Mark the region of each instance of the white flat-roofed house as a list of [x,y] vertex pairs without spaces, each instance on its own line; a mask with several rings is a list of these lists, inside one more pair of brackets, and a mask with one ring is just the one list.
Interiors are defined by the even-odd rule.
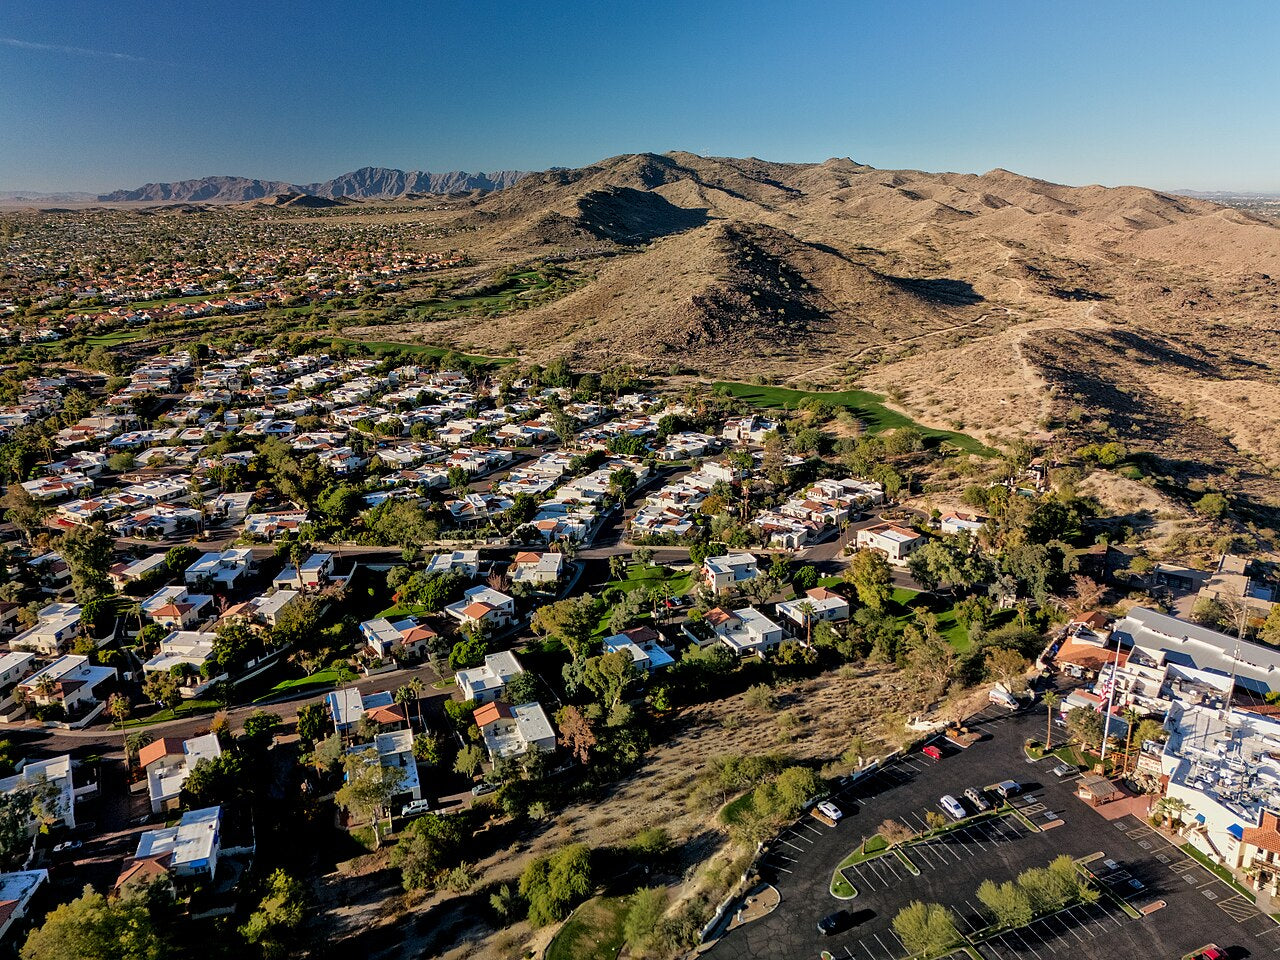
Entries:
[[708,612],[704,619],[724,645],[738,657],[754,655],[762,659],[782,642],[784,634],[783,628],[754,607],[747,607],[729,612],[717,607]]
[[170,585],[162,588],[142,602],[141,606],[144,616],[152,622],[173,630],[184,630],[204,619],[212,609],[213,598],[208,595],[191,593],[185,585]]
[[183,787],[192,769],[202,760],[213,760],[221,754],[221,746],[216,734],[206,734],[183,741],[175,738],[161,738],[141,748],[138,754],[138,763],[146,772],[151,811],[157,814],[177,808]]
[[555,584],[563,574],[564,564],[564,554],[548,552],[543,553],[529,552],[519,552],[514,557],[509,572],[512,583],[526,583],[536,585]]
[[464,700],[474,700],[479,704],[493,701],[504,692],[507,683],[523,669],[515,654],[509,651],[487,654],[483,666],[460,670],[456,674],[456,681]]
[[851,605],[844,597],[823,587],[818,587],[807,591],[804,597],[778,603],[776,608],[779,615],[785,618],[798,628],[800,637],[806,637],[813,624],[820,622],[835,622],[849,619]]
[[778,428],[778,422],[763,417],[752,415],[727,420],[722,431],[721,435],[724,440],[736,443],[745,443],[762,444],[769,433],[775,432]]
[[47,502],[65,497],[82,497],[91,493],[94,487],[94,481],[82,474],[69,473],[53,476],[45,476],[23,482],[19,485],[36,502]]
[[202,666],[212,657],[216,634],[211,632],[185,631],[173,630],[160,642],[157,654],[144,663],[142,668],[146,672],[168,672],[175,666],[182,664],[191,665],[198,673]]
[[660,644],[660,638],[651,627],[642,626],[603,638],[603,648],[606,653],[624,652],[630,655],[635,666],[647,674],[655,670],[669,666],[675,662],[673,658]]
[[940,517],[940,529],[943,534],[957,534],[963,532],[974,534],[982,530],[985,525],[987,518],[977,515],[952,511]]
[[[40,761],[31,761],[23,764],[20,771],[13,776],[0,780],[0,794],[10,794],[18,790],[40,789],[49,791],[49,801],[45,806],[45,816],[41,822],[51,827],[60,824],[72,829],[76,826],[75,815],[76,792],[72,775],[72,761],[69,754]],[[34,832],[39,823],[33,813],[28,826],[28,832]]]
[[215,589],[229,591],[252,572],[254,564],[252,550],[248,548],[232,548],[218,553],[214,552],[206,553],[187,568],[184,575],[188,587],[195,589],[206,580],[212,584]]
[[79,604],[56,602],[47,605],[39,611],[37,623],[32,627],[20,633],[10,641],[11,650],[32,651],[47,656],[52,656],[58,653],[80,634],[82,626],[82,612]]
[[913,531],[891,523],[885,523],[857,531],[856,544],[858,548],[874,550],[884,555],[890,564],[897,566],[903,566],[912,552],[925,542],[925,537]]
[[20,682],[17,687],[18,695],[29,702],[41,705],[61,704],[70,716],[101,702],[99,687],[117,677],[115,667],[95,666],[84,656],[66,654]]
[[521,755],[530,751],[550,752],[554,750],[556,742],[555,730],[540,703],[534,702],[514,706],[495,701],[483,705],[475,711],[475,720],[481,731],[485,745],[492,760]]
[[14,651],[0,655],[0,690],[4,690],[15,685],[30,672],[35,659],[35,654],[29,652]]
[[447,606],[444,611],[465,626],[472,625],[480,625],[486,628],[497,628],[507,625],[513,620],[515,613],[515,602],[513,598],[487,586],[477,586],[466,591],[463,599]]
[[308,518],[308,512],[304,510],[283,510],[250,515],[245,518],[244,527],[246,535],[271,540],[282,534],[296,534]]
[[457,550],[452,552],[434,554],[428,557],[424,573],[429,576],[440,573],[456,573],[470,579],[474,579],[478,576],[480,559],[480,550]]
[[220,844],[221,807],[212,807],[184,813],[179,823],[175,826],[145,832],[141,835],[134,859],[139,860],[167,858],[168,871],[176,878],[189,879],[211,879],[215,877]]
[[123,590],[125,586],[142,578],[153,571],[159,570],[166,567],[166,557],[164,553],[157,553],[129,562],[122,562],[113,566],[108,574],[114,587],[118,590]]
[[703,563],[702,572],[702,580],[708,588],[717,593],[735,584],[755,579],[759,574],[756,558],[752,554],[741,553],[706,558]]
[[2,942],[14,924],[27,916],[30,904],[37,891],[48,881],[48,871],[43,869],[17,871],[0,874],[0,942]]

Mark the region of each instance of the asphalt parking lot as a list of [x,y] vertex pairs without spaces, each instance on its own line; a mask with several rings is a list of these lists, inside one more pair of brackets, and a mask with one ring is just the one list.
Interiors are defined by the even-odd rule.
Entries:
[[[975,891],[983,879],[1009,880],[1028,867],[1042,866],[1061,853],[1080,858],[1103,854],[1090,865],[1113,896],[1140,910],[1162,900],[1165,906],[1135,920],[1108,896],[1093,905],[1072,907],[977,945],[985,960],[1046,960],[1061,957],[1113,960],[1117,955],[1175,959],[1211,941],[1260,958],[1280,954],[1280,928],[1247,899],[1132,815],[1111,822],[1073,796],[1075,776],[1060,780],[1050,773],[1057,760],[1029,763],[1021,751],[1026,737],[1044,737],[1044,712],[1012,715],[994,706],[969,723],[989,736],[963,752],[951,747],[940,761],[915,753],[846,787],[834,798],[846,816],[833,829],[807,817],[786,830],[767,848],[760,871],[782,894],[782,904],[771,915],[733,931],[705,952],[710,957],[794,960],[819,956],[823,949],[848,960],[900,960],[909,953],[891,929],[893,915],[912,900],[943,903],[955,912],[963,933],[983,927]],[[844,872],[858,893],[852,900],[839,901],[828,891],[834,868],[886,819],[896,819],[919,833],[944,792],[960,797],[966,787],[982,787],[1008,778],[1021,782],[1026,791],[1013,802],[1018,812],[985,818],[904,850],[905,858],[891,851]],[[864,918],[854,929],[826,938],[817,933],[816,921],[842,906]],[[1103,858],[1116,862],[1116,870],[1102,867]]]

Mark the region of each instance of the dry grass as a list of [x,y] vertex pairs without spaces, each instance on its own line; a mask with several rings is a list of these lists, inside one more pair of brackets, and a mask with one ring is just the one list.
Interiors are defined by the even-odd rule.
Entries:
[[[722,883],[725,865],[742,854],[729,844],[717,817],[720,800],[696,789],[699,775],[717,755],[783,750],[799,760],[832,761],[846,750],[855,732],[868,740],[870,755],[888,748],[874,743],[883,731],[886,704],[899,702],[907,687],[899,672],[881,667],[861,666],[778,687],[779,709],[764,714],[747,706],[742,695],[685,710],[676,719],[672,736],[649,752],[642,767],[598,803],[580,803],[558,812],[541,832],[515,849],[503,849],[476,864],[485,884],[515,882],[530,859],[579,841],[598,847],[625,844],[643,828],[664,827],[681,850],[686,880],[677,891],[676,902]],[[404,918],[425,911],[448,913],[453,894],[437,893],[397,899],[396,908],[343,912],[341,930],[366,934],[371,927],[390,926],[407,931],[401,949],[389,956],[410,958],[421,945]],[[553,930],[531,931],[523,924],[498,932],[474,922],[458,928],[466,942],[455,943],[443,957],[497,960],[518,956],[520,946],[543,948]]]

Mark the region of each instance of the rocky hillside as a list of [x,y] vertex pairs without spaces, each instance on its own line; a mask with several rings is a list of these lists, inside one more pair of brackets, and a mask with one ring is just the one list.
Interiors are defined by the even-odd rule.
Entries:
[[[591,279],[559,299],[504,316],[456,316],[427,323],[362,328],[370,336],[447,342],[476,352],[518,351],[532,359],[570,352],[589,362],[693,367],[709,378],[770,375],[796,385],[865,386],[891,394],[915,416],[936,426],[964,429],[993,439],[1066,423],[1076,435],[1119,436],[1139,447],[1194,438],[1198,462],[1238,465],[1241,478],[1252,474],[1251,456],[1280,467],[1280,453],[1263,424],[1280,406],[1280,321],[1280,230],[1273,221],[1202,199],[1136,187],[1066,186],[998,169],[982,174],[879,170],[842,157],[811,165],[670,153],[617,156],[582,168],[538,173],[438,214],[450,227],[465,230],[473,256],[495,265],[554,259]],[[1196,431],[1178,430],[1195,417]]]

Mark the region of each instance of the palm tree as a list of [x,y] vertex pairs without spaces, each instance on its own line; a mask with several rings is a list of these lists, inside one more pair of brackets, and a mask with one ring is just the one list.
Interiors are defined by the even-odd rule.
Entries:
[[150,734],[142,731],[129,734],[124,739],[127,765],[131,767],[133,762],[137,757],[141,749],[153,742],[155,738]]
[[807,600],[798,605],[797,609],[803,618],[803,623],[806,633],[806,646],[812,646],[811,639],[812,618],[814,611],[814,607],[812,603]]
[[[123,724],[131,712],[131,704],[127,697],[119,693],[112,693],[109,698],[107,704],[107,712],[118,725],[123,735]],[[127,743],[125,746],[127,760]]]
[[57,689],[57,684],[49,674],[45,673],[38,678],[34,688],[37,695],[46,702],[52,699]]
[[412,701],[416,700],[416,695],[407,683],[398,688],[395,692],[393,697],[396,704],[404,708],[406,717],[408,720],[408,706]]
[[1131,705],[1124,710],[1122,716],[1127,725],[1125,753],[1122,768],[1122,773],[1127,773],[1129,768],[1131,744],[1136,725],[1142,718],[1142,714]]
[[407,681],[406,685],[413,693],[414,700],[419,729],[423,729],[421,709],[421,697],[424,690],[425,686],[421,678],[414,676]]
[[1054,710],[1061,701],[1061,697],[1053,690],[1047,690],[1042,698],[1047,711],[1047,722],[1045,748],[1046,754],[1051,748],[1052,724]]

